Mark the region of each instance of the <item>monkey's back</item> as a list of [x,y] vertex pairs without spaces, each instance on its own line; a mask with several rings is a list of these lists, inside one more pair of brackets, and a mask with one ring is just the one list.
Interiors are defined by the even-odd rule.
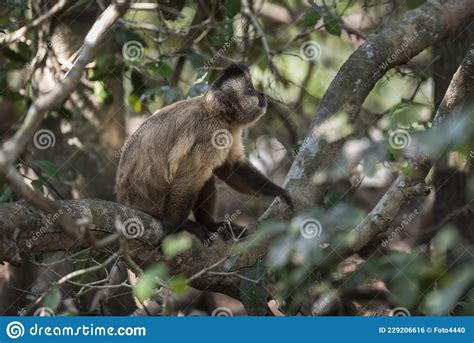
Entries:
[[134,133],[128,140],[123,147],[116,178],[116,185],[117,201],[125,205],[149,213],[161,219],[164,215],[163,210],[166,199],[171,190],[179,192],[198,192],[207,180],[211,177],[213,169],[222,163],[229,151],[215,149],[212,145],[212,133],[221,128],[225,128],[225,123],[209,114],[203,105],[202,98],[198,98],[177,102],[162,109],[147,119]]

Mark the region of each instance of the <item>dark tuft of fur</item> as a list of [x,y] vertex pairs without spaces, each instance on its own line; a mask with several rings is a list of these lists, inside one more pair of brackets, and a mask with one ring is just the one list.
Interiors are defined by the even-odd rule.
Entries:
[[248,66],[244,64],[234,63],[232,64],[231,64],[224,70],[222,75],[214,82],[214,87],[219,88],[220,88],[225,81],[231,79],[244,75],[248,70]]

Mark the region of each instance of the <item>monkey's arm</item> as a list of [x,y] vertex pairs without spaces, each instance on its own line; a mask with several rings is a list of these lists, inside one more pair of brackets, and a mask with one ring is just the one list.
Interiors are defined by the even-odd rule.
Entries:
[[251,164],[248,160],[241,160],[233,162],[227,162],[214,170],[214,174],[220,179],[236,190],[242,193],[252,195],[278,196],[284,200],[291,207],[293,207],[292,200],[287,191],[275,184],[255,168]]

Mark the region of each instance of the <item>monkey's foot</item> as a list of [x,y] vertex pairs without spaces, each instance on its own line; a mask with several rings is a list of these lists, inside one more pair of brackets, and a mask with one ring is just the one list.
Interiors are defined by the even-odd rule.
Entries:
[[222,236],[224,240],[232,239],[237,241],[246,236],[246,228],[234,223],[226,222],[216,222],[208,227],[209,231],[212,232],[211,236]]

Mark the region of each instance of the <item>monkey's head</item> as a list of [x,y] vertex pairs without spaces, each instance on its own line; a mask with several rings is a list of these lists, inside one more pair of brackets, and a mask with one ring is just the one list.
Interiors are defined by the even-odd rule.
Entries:
[[205,97],[207,103],[211,105],[210,107],[216,110],[230,122],[245,125],[250,124],[258,119],[265,113],[267,104],[265,94],[256,90],[253,85],[249,71],[247,66],[242,64],[232,64],[225,69],[223,73],[210,87]]

